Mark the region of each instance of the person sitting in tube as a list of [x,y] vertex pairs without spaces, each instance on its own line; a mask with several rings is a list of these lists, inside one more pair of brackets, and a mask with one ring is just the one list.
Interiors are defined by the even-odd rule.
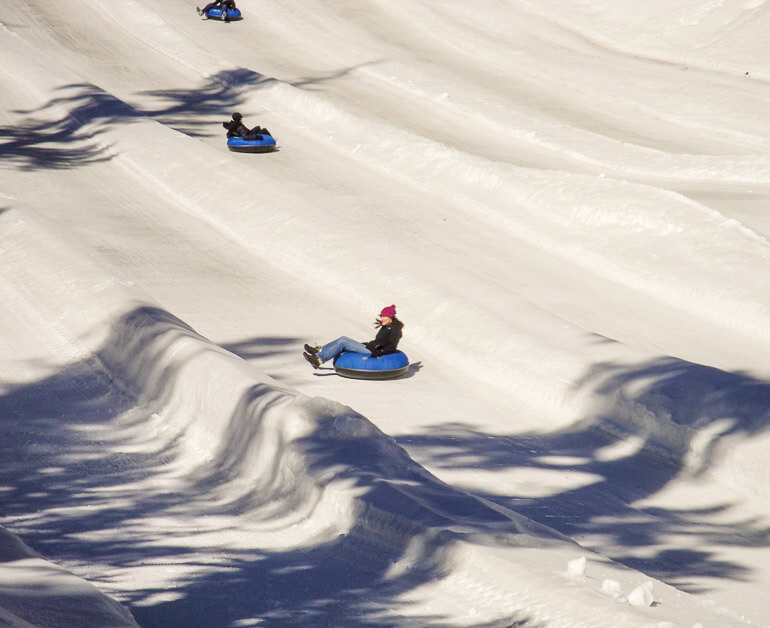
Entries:
[[258,125],[251,130],[242,122],[243,118],[242,114],[238,112],[234,112],[230,121],[221,123],[227,131],[227,138],[236,137],[240,137],[245,140],[262,140],[264,135],[271,136],[270,132],[265,128]]
[[374,324],[378,330],[376,336],[373,340],[362,343],[345,336],[340,337],[322,346],[312,346],[305,343],[303,357],[312,365],[314,369],[318,369],[323,363],[334,359],[344,352],[352,352],[365,354],[376,358],[386,354],[395,353],[402,336],[403,322],[396,317],[396,308],[394,304],[382,309]]

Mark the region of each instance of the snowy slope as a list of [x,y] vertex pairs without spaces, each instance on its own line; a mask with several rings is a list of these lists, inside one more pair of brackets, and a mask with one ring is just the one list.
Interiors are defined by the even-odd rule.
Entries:
[[[577,2],[363,2],[240,2],[247,19],[231,24],[201,21],[187,3],[83,0],[62,4],[25,0],[22,7],[0,7],[2,168],[0,172],[2,280],[4,457],[0,522],[38,551],[126,604],[141,625],[511,625],[763,625],[768,622],[767,465],[769,224],[765,217],[770,169],[765,27],[770,17],[764,2],[700,4]],[[408,378],[392,382],[353,382],[310,370],[300,355],[302,342],[323,342],[342,334],[366,338],[379,307],[396,302],[413,366]],[[268,156],[227,153],[220,124],[235,109],[274,132],[281,150]],[[631,595],[633,588],[652,581],[655,605]],[[568,561],[587,556],[587,572],[566,574]]]

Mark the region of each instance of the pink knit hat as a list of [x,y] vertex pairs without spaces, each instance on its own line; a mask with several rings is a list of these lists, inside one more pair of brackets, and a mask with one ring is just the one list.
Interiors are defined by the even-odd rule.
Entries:
[[384,317],[394,318],[396,315],[396,306],[394,305],[389,305],[391,306],[384,307],[380,313],[380,316],[386,316]]

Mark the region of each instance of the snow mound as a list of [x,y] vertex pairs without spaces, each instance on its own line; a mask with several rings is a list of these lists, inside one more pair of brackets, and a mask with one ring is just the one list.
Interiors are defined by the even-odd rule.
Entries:
[[[36,448],[17,462],[21,476],[38,474],[43,486],[65,460],[79,459],[69,483],[83,494],[73,509],[45,505],[16,519],[39,541],[62,543],[68,529],[87,540],[95,560],[115,559],[112,541],[100,551],[102,532],[89,526],[91,508],[125,511],[124,533],[134,549],[124,548],[142,568],[165,580],[171,597],[177,571],[165,569],[163,555],[142,554],[142,546],[181,544],[210,569],[232,569],[231,561],[221,561],[223,537],[246,552],[312,552],[324,547],[334,548],[326,571],[380,573],[369,591],[410,590],[401,608],[384,611],[389,620],[440,615],[467,625],[526,617],[536,622],[552,618],[552,596],[559,595],[566,616],[585,616],[586,625],[599,625],[608,612],[617,617],[617,626],[638,626],[643,616],[605,596],[597,598],[597,584],[610,574],[629,583],[643,576],[595,554],[592,569],[595,578],[578,586],[562,572],[565,558],[574,559],[576,545],[562,536],[515,513],[444,484],[411,459],[397,443],[360,414],[336,402],[297,394],[198,334],[193,328],[116,280],[105,277],[91,259],[31,215],[7,211],[1,223],[16,236],[12,254],[5,254],[6,296],[27,304],[25,326],[33,322],[43,345],[56,338],[60,365],[47,377],[9,387],[3,399],[21,425],[11,433],[26,439],[21,424],[52,410],[56,413],[55,429],[36,433]],[[682,611],[672,588],[657,583],[671,604],[666,615],[676,617]],[[34,284],[34,295],[24,288],[25,268],[47,269]],[[179,499],[198,517],[171,520]],[[139,456],[155,470],[147,479],[132,460]],[[98,485],[88,486],[94,476],[110,483],[109,495]],[[218,539],[213,547],[200,543],[211,534]],[[156,539],[146,535],[147,525],[159,531]],[[27,349],[33,353],[42,346],[32,342]],[[135,527],[136,516],[144,519],[142,528]]]
[[[0,570],[0,623],[9,628],[26,628],[52,626],[63,628],[96,628],[103,626],[134,628],[139,627],[127,610],[115,601],[81,578],[46,560],[27,546],[16,536],[0,527],[0,559],[2,563]],[[46,599],[44,604],[38,603],[41,598]]]

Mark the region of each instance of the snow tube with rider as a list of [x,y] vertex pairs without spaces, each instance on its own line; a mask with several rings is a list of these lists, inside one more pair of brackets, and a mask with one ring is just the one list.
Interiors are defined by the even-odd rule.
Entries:
[[350,378],[376,380],[398,378],[407,372],[409,364],[407,356],[401,350],[397,352],[383,355],[376,358],[364,353],[346,352],[341,353],[334,361],[335,371],[341,376]]
[[[225,11],[221,8],[210,8],[206,13],[206,17],[210,19],[224,19],[225,15]],[[241,10],[237,9],[227,9],[226,11],[228,20],[238,20],[242,18]]]
[[276,140],[271,136],[266,134],[259,136],[263,139],[247,140],[241,137],[232,137],[227,139],[227,145],[230,150],[236,152],[248,152],[252,153],[273,151],[276,147]]

